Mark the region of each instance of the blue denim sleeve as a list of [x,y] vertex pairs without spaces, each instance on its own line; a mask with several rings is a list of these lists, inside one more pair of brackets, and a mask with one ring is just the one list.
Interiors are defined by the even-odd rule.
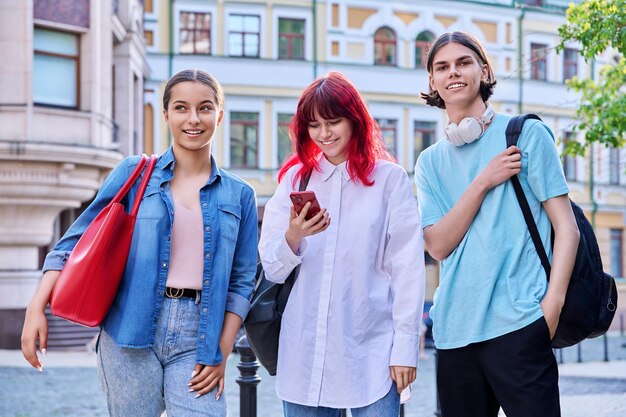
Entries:
[[245,188],[242,197],[242,218],[236,245],[227,295],[226,306],[226,310],[239,316],[244,320],[250,308],[250,299],[254,288],[257,259],[258,229],[258,224],[256,202],[254,191],[250,188]]
[[48,270],[62,270],[68,258],[76,244],[87,228],[92,221],[113,198],[127,179],[130,174],[130,169],[134,167],[139,160],[139,156],[132,156],[121,161],[118,165],[107,177],[100,188],[93,201],[75,221],[70,227],[61,239],[57,242],[52,251],[48,253],[45,259],[42,270],[44,273]]

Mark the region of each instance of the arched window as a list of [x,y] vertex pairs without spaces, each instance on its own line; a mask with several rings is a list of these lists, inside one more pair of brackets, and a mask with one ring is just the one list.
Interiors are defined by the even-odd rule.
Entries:
[[385,27],[376,30],[374,38],[374,53],[375,65],[383,65],[396,66],[396,34],[392,29]]
[[431,44],[435,38],[434,34],[428,31],[423,31],[417,35],[415,42],[415,68],[425,67],[426,63],[426,55]]

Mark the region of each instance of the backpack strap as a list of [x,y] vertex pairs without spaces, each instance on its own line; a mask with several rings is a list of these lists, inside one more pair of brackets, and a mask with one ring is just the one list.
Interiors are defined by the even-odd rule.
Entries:
[[[517,175],[510,178],[519,204],[521,209],[532,240],[546,275],[548,282],[550,278],[551,267],[549,260],[539,234],[539,232],[531,211],[528,201],[523,191],[521,184]],[[507,148],[511,146],[516,146],[523,127],[524,122],[528,119],[535,119],[541,121],[540,117],[534,114],[524,114],[513,117],[509,122],[506,131]]]
[[542,120],[538,115],[529,113],[530,114],[524,114],[513,117],[509,122],[506,130],[507,148],[511,146],[516,146],[523,127],[524,123],[527,119],[535,119],[540,121]]
[[[301,265],[297,265],[287,278],[278,292],[276,299],[276,303],[278,311],[282,314],[286,306],[291,290],[295,283],[295,281],[299,272],[300,266]],[[299,191],[305,191],[308,185],[312,172],[313,171],[309,171],[303,175],[300,181],[299,186]],[[260,282],[260,279],[257,281]],[[257,271],[258,274],[258,268]]]
[[300,181],[299,187],[299,191],[305,191],[308,185],[312,172],[313,171],[308,171],[307,173],[303,175]]

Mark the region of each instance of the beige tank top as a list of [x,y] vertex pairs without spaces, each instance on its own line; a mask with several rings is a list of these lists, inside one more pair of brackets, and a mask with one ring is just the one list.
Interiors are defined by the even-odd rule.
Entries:
[[170,259],[170,265],[166,285],[169,287],[202,290],[202,284],[204,260],[203,239],[203,225],[202,212],[200,206],[190,209],[181,204],[177,204],[174,200],[174,221],[172,229],[172,233]]

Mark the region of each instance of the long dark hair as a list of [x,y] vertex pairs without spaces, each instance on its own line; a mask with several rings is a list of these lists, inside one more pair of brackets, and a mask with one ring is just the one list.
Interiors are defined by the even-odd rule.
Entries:
[[[474,36],[466,32],[458,31],[444,33],[433,42],[428,51],[426,66],[427,71],[432,75],[433,65],[433,61],[436,54],[442,47],[450,43],[458,43],[470,49],[475,55],[481,65],[487,65],[488,71],[488,76],[486,80],[481,80],[480,86],[479,90],[483,101],[485,102],[491,97],[496,82],[491,63],[480,41]],[[437,92],[433,90],[429,83],[429,93],[420,93],[420,97],[425,100],[428,105],[437,107],[442,109],[446,108],[445,103]]]

